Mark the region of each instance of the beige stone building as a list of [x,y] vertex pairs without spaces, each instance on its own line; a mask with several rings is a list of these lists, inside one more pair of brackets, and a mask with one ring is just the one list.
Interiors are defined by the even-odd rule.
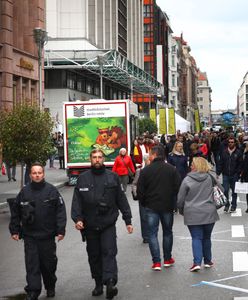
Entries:
[[212,122],[211,121],[211,93],[212,91],[210,86],[209,85],[207,75],[205,72],[198,71],[197,88],[197,100],[199,111],[200,120],[202,124],[206,127],[207,126],[211,126]]

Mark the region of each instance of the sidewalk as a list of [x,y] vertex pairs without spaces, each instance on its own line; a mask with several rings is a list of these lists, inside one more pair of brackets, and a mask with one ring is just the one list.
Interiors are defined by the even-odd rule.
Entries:
[[[7,175],[0,175],[0,208],[6,207],[7,205],[7,198],[12,198],[16,196],[19,192],[20,190],[21,179],[20,181],[21,175],[21,167],[18,165],[16,168],[16,177],[17,181],[16,182],[12,181],[8,182],[8,178]],[[49,164],[46,165],[45,170],[45,177],[46,181],[52,184],[57,187],[61,187],[67,183],[68,179],[66,175],[66,171],[64,170],[59,169],[59,162],[55,159],[54,164],[54,165],[56,169],[51,169],[49,168]]]

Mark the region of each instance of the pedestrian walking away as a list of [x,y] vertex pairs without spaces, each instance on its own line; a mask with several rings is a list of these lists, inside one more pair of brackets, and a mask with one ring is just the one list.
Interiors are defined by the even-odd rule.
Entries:
[[[184,216],[184,224],[188,226],[192,239],[193,260],[193,264],[189,271],[194,272],[201,269],[202,260],[204,260],[204,264],[205,268],[213,267],[211,245],[211,234],[215,223],[219,218],[213,198],[213,181],[209,172],[211,168],[207,160],[201,157],[194,157],[191,166],[191,171],[184,179],[180,187],[177,204],[180,214]],[[216,181],[217,185],[223,190],[223,188],[220,183]]]
[[27,286],[25,288],[27,295],[26,300],[37,300],[40,294],[42,288],[41,277],[47,292],[47,297],[55,297],[55,286],[57,279],[56,274],[57,262],[55,236],[59,242],[65,237],[66,215],[65,205],[63,199],[56,188],[52,185],[45,181],[44,167],[39,163],[34,163],[31,167],[30,173],[31,183],[27,185],[20,191],[11,207],[11,218],[9,228],[12,238],[17,241],[23,238],[24,242],[25,258]]
[[[146,208],[141,205],[140,201],[138,201],[139,205],[140,224],[141,226],[141,234],[143,241],[144,244],[148,243],[148,235],[147,222],[147,218],[145,209]],[[132,190],[132,193],[134,200],[138,200],[137,195],[137,185],[139,177],[141,170],[141,168],[140,168],[136,170],[135,176],[131,186]],[[143,158],[144,160],[145,166],[149,165],[150,162],[148,153],[147,155],[146,153]]]
[[160,271],[161,269],[161,261],[158,237],[159,221],[162,225],[163,237],[163,243],[164,267],[169,267],[173,265],[175,261],[172,256],[173,236],[172,228],[173,224],[173,211],[175,206],[174,202],[180,186],[180,176],[175,167],[165,162],[165,156],[164,149],[160,146],[153,146],[149,152],[149,160],[152,162],[142,170],[139,177],[137,185],[137,196],[143,207],[145,207],[147,219],[148,237],[149,246],[153,262],[152,269]]
[[118,291],[116,285],[118,280],[116,254],[117,256],[116,223],[120,210],[127,229],[128,233],[132,233],[133,229],[131,222],[132,214],[126,196],[122,188],[117,174],[106,169],[104,165],[104,153],[99,149],[95,149],[90,153],[91,169],[83,173],[79,176],[72,200],[71,216],[75,224],[76,229],[81,231],[83,240],[86,240],[88,256],[92,278],[95,280],[95,287],[92,292],[92,296],[98,296],[103,294],[103,285],[106,285],[106,299],[112,299],[117,295]]

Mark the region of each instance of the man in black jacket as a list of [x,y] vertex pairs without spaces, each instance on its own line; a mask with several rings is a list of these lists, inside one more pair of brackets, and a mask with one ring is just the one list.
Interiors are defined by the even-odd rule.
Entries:
[[36,163],[31,166],[30,175],[31,183],[25,186],[20,192],[11,207],[11,219],[9,227],[12,238],[17,241],[23,237],[24,242],[27,286],[24,288],[27,293],[27,300],[37,300],[42,288],[41,279],[42,276],[47,293],[47,297],[55,297],[56,271],[57,263],[55,235],[58,241],[63,240],[65,234],[66,218],[66,212],[63,199],[56,188],[45,181],[44,168],[41,164]]
[[159,221],[161,221],[163,233],[163,241],[164,267],[169,267],[174,264],[175,261],[171,254],[172,250],[173,238],[172,228],[173,224],[173,211],[175,206],[174,202],[180,186],[180,175],[174,167],[164,161],[164,150],[159,146],[155,146],[150,149],[149,156],[151,163],[150,165],[146,167],[141,171],[137,186],[137,194],[142,206],[144,206],[146,211],[148,231],[148,236],[149,246],[153,261],[152,270],[161,271],[161,261],[158,238],[157,237],[159,226]]
[[127,199],[124,192],[121,188],[118,175],[106,169],[104,165],[104,155],[101,150],[95,149],[90,153],[91,169],[83,173],[79,176],[77,184],[75,188],[72,203],[71,216],[75,224],[76,229],[80,230],[84,239],[86,239],[89,262],[92,276],[95,280],[96,285],[92,293],[93,297],[103,294],[103,285],[106,285],[106,298],[111,299],[117,295],[118,291],[116,287],[117,279],[117,265],[116,256],[117,252],[116,233],[116,228],[115,224],[117,220],[120,210],[126,225],[128,233],[132,233],[133,229],[131,222],[132,214]]
[[[220,160],[217,166],[217,178],[222,172],[223,177],[223,181],[224,193],[228,200],[229,198],[229,187],[232,191],[232,199],[230,212],[235,212],[237,205],[237,193],[235,193],[235,183],[239,180],[241,173],[242,169],[243,159],[241,151],[236,147],[236,141],[234,137],[228,137],[228,147],[223,149],[220,155]],[[228,213],[230,205],[229,200],[228,203],[223,210]]]

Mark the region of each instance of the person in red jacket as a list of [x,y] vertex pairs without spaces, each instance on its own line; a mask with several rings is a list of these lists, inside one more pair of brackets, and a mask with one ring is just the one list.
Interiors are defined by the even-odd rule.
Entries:
[[125,148],[121,148],[119,152],[119,154],[116,158],[112,169],[113,172],[117,173],[120,179],[121,184],[124,191],[125,192],[126,192],[127,186],[129,179],[130,173],[135,174],[135,170],[131,157],[127,155],[127,151]]
[[202,153],[205,159],[206,157],[207,159],[208,153],[208,148],[206,143],[205,142],[201,137],[199,140],[199,149]]

